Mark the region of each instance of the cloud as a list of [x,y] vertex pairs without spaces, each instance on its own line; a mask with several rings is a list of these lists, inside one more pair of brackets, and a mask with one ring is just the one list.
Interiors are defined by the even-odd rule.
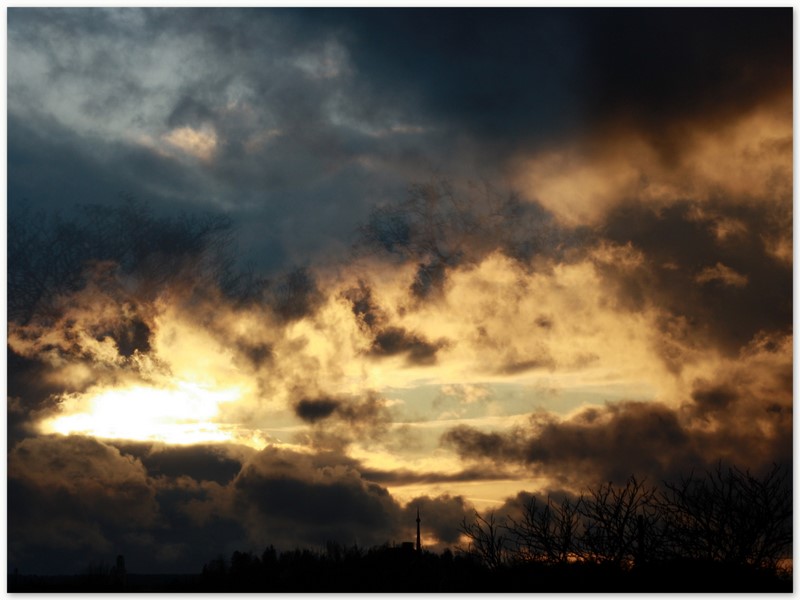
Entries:
[[208,161],[212,158],[217,146],[217,138],[213,131],[196,130],[190,127],[181,127],[172,130],[161,138],[170,145],[186,153],[202,160]]
[[404,328],[390,325],[388,315],[374,300],[371,289],[364,280],[359,280],[358,287],[353,287],[343,292],[341,296],[351,303],[353,312],[360,326],[372,336],[373,341],[368,351],[369,355],[378,358],[405,354],[408,365],[430,365],[435,364],[437,351],[447,346],[446,339],[440,339],[435,342],[430,342],[422,335],[408,331]]
[[[791,13],[772,10],[731,11],[722,18],[696,15],[688,29],[681,10],[585,13],[555,9],[429,10],[191,10],[17,9],[9,17],[9,199],[65,207],[75,200],[107,202],[122,190],[164,206],[222,206],[242,228],[250,261],[270,269],[286,268],[346,251],[348,236],[376,204],[396,201],[410,181],[420,181],[436,170],[459,178],[515,179],[528,198],[537,198],[559,218],[578,218],[631,195],[680,197],[689,186],[752,193],[778,169],[777,190],[788,190],[786,173],[791,173],[791,102],[770,117],[770,108],[791,94]],[[423,296],[443,265],[424,262],[417,288]],[[27,165],[48,162],[51,178],[26,177]],[[652,40],[681,38],[681,48],[667,53]],[[607,32],[620,30],[619,44],[608,45]],[[751,41],[745,54],[737,44],[743,35]],[[578,182],[583,184],[575,195],[566,192]]]
[[788,338],[766,336],[750,343],[739,360],[724,360],[713,369],[715,379],[694,378],[690,395],[678,403],[644,402],[620,402],[581,408],[563,419],[547,413],[532,413],[529,426],[506,431],[485,431],[465,425],[450,429],[441,438],[442,444],[455,449],[463,459],[492,462],[499,465],[524,464],[534,473],[568,489],[578,490],[583,485],[612,481],[623,481],[632,474],[658,481],[678,476],[687,468],[708,468],[719,460],[729,461],[743,468],[760,469],[774,462],[791,463],[790,451],[792,386],[789,374],[791,361]]
[[262,545],[275,542],[276,546],[297,545],[321,545],[327,540],[336,540],[346,544],[356,543],[366,546],[383,543],[396,526],[396,512],[398,507],[384,488],[363,481],[357,472],[345,466],[316,467],[308,457],[267,448],[245,466],[234,482],[237,510],[241,510],[247,523],[250,537]]
[[[690,199],[699,204],[755,205],[770,212],[791,197],[792,182],[791,121],[791,95],[787,84],[784,94],[766,98],[727,121],[701,120],[676,124],[667,120],[661,125],[668,130],[657,137],[649,137],[649,131],[628,123],[578,135],[530,155],[520,154],[514,159],[513,178],[526,198],[534,199],[554,214],[559,221],[573,226],[602,224],[608,212],[632,199],[657,209]],[[676,137],[668,152],[660,145],[664,137]]]
[[174,446],[161,443],[152,443],[116,442],[116,447],[123,453],[134,457],[141,462],[150,477],[157,478],[190,478],[200,483],[208,481],[223,485],[229,483],[240,471],[243,463],[255,452],[251,448],[222,444],[196,444],[189,446]]
[[[613,262],[604,264],[603,269],[612,284],[616,282],[622,301],[639,311],[649,304],[688,319],[697,333],[719,348],[735,353],[760,331],[784,331],[790,326],[791,318],[789,285],[791,266],[773,252],[766,240],[783,236],[789,223],[782,215],[787,206],[779,205],[773,209],[749,205],[731,206],[722,200],[701,207],[691,202],[680,202],[658,210],[631,204],[612,211],[607,218],[604,233],[607,238],[617,243],[629,244],[641,257],[636,269],[623,269]],[[771,311],[757,310],[765,303],[771,304]]]
[[[9,522],[9,558],[14,561],[25,561],[44,566],[35,556],[38,548],[49,554],[55,551],[66,564],[54,563],[48,565],[47,570],[63,568],[67,572],[75,572],[86,567],[90,556],[112,555],[117,538],[125,534],[154,527],[158,518],[158,506],[154,489],[141,462],[93,439],[78,437],[39,437],[22,440],[9,451],[8,471],[9,509],[14,516]],[[87,564],[77,564],[81,556]]]
[[412,498],[403,508],[383,487],[367,481],[350,466],[329,464],[321,466],[309,457],[267,448],[249,462],[235,481],[236,509],[244,515],[252,540],[284,547],[304,544],[319,547],[327,540],[337,540],[345,544],[356,543],[366,547],[393,541],[413,540],[416,509],[420,509],[423,519],[423,538],[433,546],[453,544],[458,538],[457,524],[472,508],[461,496],[425,496]]
[[328,397],[302,398],[294,404],[294,413],[313,428],[308,432],[301,432],[295,438],[302,442],[306,442],[319,449],[341,450],[356,441],[364,444],[381,439],[388,431],[392,418],[385,399],[372,392],[360,397],[341,397],[336,399]]
[[370,352],[373,356],[391,356],[406,353],[409,363],[422,365],[435,363],[436,358],[436,352],[447,343],[441,340],[436,344],[432,344],[422,337],[415,334],[410,334],[400,327],[389,327],[376,334],[374,342]]
[[330,399],[322,398],[320,399],[302,399],[296,404],[295,411],[298,416],[305,421],[312,423],[330,416],[339,408],[340,402]]
[[[443,546],[453,546],[459,542],[461,533],[459,526],[463,519],[472,513],[472,506],[461,496],[442,495],[437,497],[423,496],[414,498],[406,504],[400,515],[400,521],[405,524],[414,523],[418,509],[420,514],[420,526],[424,547],[429,550],[435,551]],[[413,539],[408,528],[406,533],[408,541]]]
[[739,273],[719,262],[712,267],[705,267],[695,276],[695,280],[699,283],[705,283],[718,281],[725,285],[737,287],[743,287],[747,285],[748,281],[747,277]]
[[419,505],[424,516],[424,537],[432,546],[454,542],[456,526],[469,507],[461,497],[415,497],[412,508],[399,504],[385,488],[364,478],[356,469],[357,463],[343,455],[302,453],[270,447],[258,452],[226,445],[211,445],[180,448],[161,445],[123,443],[118,447],[86,437],[31,437],[14,446],[9,455],[9,507],[15,516],[9,531],[10,559],[46,573],[79,572],[92,560],[101,561],[122,553],[130,566],[145,570],[195,569],[216,555],[249,548],[262,549],[271,543],[285,551],[299,546],[322,547],[328,539],[364,547],[413,538],[414,518],[408,516]]

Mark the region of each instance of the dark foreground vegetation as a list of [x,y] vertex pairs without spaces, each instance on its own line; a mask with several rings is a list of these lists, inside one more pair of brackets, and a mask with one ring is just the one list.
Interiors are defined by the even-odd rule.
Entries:
[[415,549],[412,543],[396,547],[387,545],[366,549],[329,542],[324,550],[299,549],[280,552],[270,545],[260,554],[235,551],[229,559],[221,556],[208,562],[197,575],[126,575],[122,556],[115,567],[93,567],[78,576],[45,578],[10,574],[9,591],[310,592],[792,592],[792,509],[791,470],[778,466],[759,477],[733,467],[720,467],[701,476],[692,474],[676,482],[653,488],[632,477],[622,486],[607,483],[576,496],[528,497],[513,515],[477,514],[461,523],[464,544],[438,553]]
[[401,548],[380,547],[367,550],[349,548],[337,557],[321,552],[298,550],[274,555],[268,548],[266,561],[254,554],[235,552],[230,560],[210,563],[201,574],[183,575],[145,575],[129,574],[124,580],[93,574],[53,577],[19,576],[9,578],[9,592],[358,592],[586,592],[716,592],[789,593],[793,591],[791,576],[772,571],[699,561],[669,561],[622,569],[608,565],[575,562],[562,565],[516,564],[490,569],[473,556],[446,551],[440,554],[428,552],[403,552]]

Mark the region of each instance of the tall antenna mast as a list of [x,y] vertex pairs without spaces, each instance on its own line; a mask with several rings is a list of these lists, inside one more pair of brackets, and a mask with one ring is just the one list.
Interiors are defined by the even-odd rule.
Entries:
[[420,522],[419,507],[417,507],[417,515],[416,520],[417,526],[416,547],[417,553],[421,553],[421,545],[420,526]]

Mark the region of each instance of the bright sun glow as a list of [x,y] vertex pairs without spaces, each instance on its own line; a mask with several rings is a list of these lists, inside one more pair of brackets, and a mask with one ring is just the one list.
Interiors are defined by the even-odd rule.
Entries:
[[169,389],[140,386],[123,389],[104,390],[96,393],[66,399],[63,406],[66,414],[42,422],[43,433],[84,434],[100,438],[166,442],[172,444],[184,444],[229,441],[234,437],[232,431],[215,421],[221,404],[237,400],[240,396],[239,388],[213,389],[184,381]]

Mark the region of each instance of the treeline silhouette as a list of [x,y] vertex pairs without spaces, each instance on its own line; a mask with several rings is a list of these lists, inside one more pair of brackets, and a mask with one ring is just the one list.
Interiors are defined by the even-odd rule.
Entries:
[[494,569],[506,564],[535,563],[550,565],[579,562],[607,565],[622,569],[649,563],[678,560],[700,561],[742,567],[776,570],[784,559],[792,555],[792,495],[789,469],[776,464],[760,478],[734,466],[725,468],[720,464],[700,477],[694,473],[659,488],[631,476],[622,486],[609,482],[586,490],[577,497],[564,496],[560,499],[532,496],[524,503],[520,515],[498,519],[494,512],[461,521],[461,530],[468,541],[467,552],[481,559],[487,567]]
[[202,576],[204,588],[217,591],[464,592],[791,592],[792,510],[791,471],[777,464],[761,476],[720,464],[700,476],[694,473],[659,488],[631,476],[623,485],[607,483],[588,489],[578,496],[546,497],[530,496],[516,515],[479,514],[461,523],[464,544],[439,554],[386,545],[365,550],[329,542],[323,552],[306,549],[279,553],[270,545],[261,556],[236,551],[227,562],[222,556],[204,565]]
[[323,549],[294,549],[280,552],[271,544],[261,553],[234,551],[229,559],[219,554],[194,575],[154,576],[126,574],[120,557],[115,568],[93,566],[81,575],[61,578],[9,577],[9,591],[165,591],[188,592],[715,592],[792,592],[792,497],[790,468],[776,465],[761,476],[720,464],[712,470],[657,487],[631,476],[622,486],[608,483],[585,489],[582,494],[524,498],[521,506],[507,509],[509,514],[477,513],[461,522],[462,545],[438,553],[415,549],[412,543],[364,548],[329,541]]

